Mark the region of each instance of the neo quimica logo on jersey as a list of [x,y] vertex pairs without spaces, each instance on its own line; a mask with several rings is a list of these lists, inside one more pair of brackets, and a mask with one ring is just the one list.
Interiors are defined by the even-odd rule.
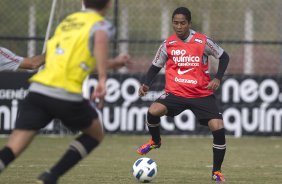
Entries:
[[172,59],[176,65],[177,64],[179,66],[199,66],[200,61],[200,57],[199,56],[187,55],[187,54],[186,50],[173,50],[171,51]]

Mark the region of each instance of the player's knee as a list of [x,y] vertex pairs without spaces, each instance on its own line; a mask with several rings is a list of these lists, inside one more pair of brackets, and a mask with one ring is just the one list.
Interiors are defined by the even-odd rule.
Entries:
[[104,132],[102,124],[103,123],[99,120],[98,124],[96,125],[98,125],[97,128],[98,129],[97,132],[94,137],[95,138],[100,142],[102,142],[102,141],[104,138]]
[[104,138],[104,131],[102,130],[98,137],[97,136],[97,140],[99,141],[100,144],[103,140]]
[[165,105],[158,103],[153,103],[150,107],[148,111],[152,114],[152,115],[161,117],[162,116],[166,114],[167,114],[167,107]]
[[224,128],[223,120],[221,119],[212,119],[208,121],[208,125],[211,131],[214,131],[219,130]]
[[82,134],[75,140],[71,143],[70,148],[70,149],[79,153],[82,158],[83,158],[89,154],[93,149],[99,145],[100,141],[88,135],[84,134]]
[[148,111],[147,114],[147,124],[150,125],[159,125],[160,121],[160,116],[156,116],[152,114]]
[[93,138],[94,139],[95,139],[100,142],[103,140],[104,136],[104,132],[103,127],[101,122],[98,118],[93,120],[91,126],[86,129],[81,130],[83,133]]
[[94,136],[93,137],[91,136],[94,140],[95,139],[100,143],[103,141],[104,137],[104,132],[102,131],[100,132],[98,133],[100,134],[97,134]]

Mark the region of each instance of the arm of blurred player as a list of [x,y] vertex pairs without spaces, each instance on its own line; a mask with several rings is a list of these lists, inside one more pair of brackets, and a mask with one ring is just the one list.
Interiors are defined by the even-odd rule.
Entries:
[[130,55],[125,53],[122,53],[120,54],[116,57],[108,60],[107,65],[107,69],[109,70],[114,69],[118,69],[124,66],[127,66],[131,64],[133,62],[130,59]]
[[96,64],[98,75],[98,82],[97,86],[93,92],[90,99],[95,101],[97,98],[99,101],[97,107],[99,109],[103,109],[104,97],[106,93],[106,85],[105,85],[107,77],[107,73],[106,71],[108,56],[108,41],[109,39],[107,33],[103,30],[98,30],[95,32],[94,41],[94,48],[93,52],[96,59]]
[[45,63],[45,54],[41,55],[38,55],[31,57],[24,58],[24,59],[19,66],[18,70],[19,69],[28,69],[32,70],[37,69]]

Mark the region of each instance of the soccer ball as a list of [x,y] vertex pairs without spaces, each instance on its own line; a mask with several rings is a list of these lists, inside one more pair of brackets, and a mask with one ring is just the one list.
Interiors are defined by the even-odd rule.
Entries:
[[156,177],[157,173],[157,165],[155,161],[150,158],[147,158],[143,157],[145,158],[140,158],[134,162],[132,170],[133,171],[133,175],[139,182],[148,183],[154,179]]

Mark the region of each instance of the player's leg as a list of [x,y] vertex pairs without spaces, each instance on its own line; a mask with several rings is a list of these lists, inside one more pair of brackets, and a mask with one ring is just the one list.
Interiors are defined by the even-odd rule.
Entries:
[[47,182],[52,183],[56,183],[59,178],[59,177],[63,175],[73,167],[80,161],[88,155],[97,147],[102,140],[103,138],[103,132],[101,124],[98,119],[95,119],[89,128],[81,130],[83,133],[78,136],[70,145],[68,149],[58,162],[50,169],[51,170],[40,175],[38,179],[42,180],[47,183]]
[[25,150],[32,140],[34,136],[36,133],[36,131],[32,130],[14,130],[10,136],[8,142],[5,147],[0,150],[0,172],[3,170],[17,157]]
[[212,133],[213,137],[213,167],[212,171],[213,179],[217,181],[226,181],[221,173],[221,167],[225,156],[226,148],[225,131],[222,119],[211,119],[210,121],[209,119],[208,125]]
[[161,142],[160,133],[160,117],[165,116],[163,115],[167,114],[167,107],[160,103],[156,102],[152,104],[148,110],[147,115],[147,125],[150,133],[152,137],[152,140],[157,144]]
[[212,95],[210,96],[201,98],[191,99],[190,100],[192,107],[191,109],[200,123],[204,125],[208,126],[212,133],[213,137],[213,163],[212,176],[214,176],[215,171],[219,177],[218,179],[219,181],[223,181],[224,179],[223,175],[219,172],[221,172],[221,166],[223,162],[226,150],[225,136],[224,123],[223,125],[222,115],[219,110],[217,106],[215,97]]
[[185,110],[185,106],[183,104],[182,106],[183,99],[180,97],[178,97],[168,93],[165,93],[150,106],[148,110],[147,117],[147,125],[150,133],[152,137],[146,144],[144,144],[137,149],[137,153],[143,155],[148,153],[151,149],[158,148],[161,146],[160,125],[160,117],[166,115],[170,116],[174,116],[180,113],[184,110]]
[[29,94],[25,99],[21,107],[20,108],[19,115],[15,124],[15,128],[10,136],[8,141],[6,145],[0,152],[0,173],[2,169],[3,170],[16,158],[27,148],[33,139],[39,129],[43,128],[45,126],[51,121],[51,117],[43,110],[36,104],[39,103],[44,106],[44,102],[33,93],[29,93]]
[[82,134],[81,134],[71,143],[69,147],[61,158],[49,171],[42,173],[39,177],[39,181],[45,184],[46,183],[55,184],[59,178],[73,167],[80,161],[86,157],[92,151],[96,148],[103,139],[104,134],[102,126],[100,120],[98,119],[98,115],[96,111],[89,106],[86,102],[82,103],[65,104],[65,111],[61,111],[62,116],[62,120],[65,125],[73,129],[81,130]]
[[151,135],[152,138],[146,143],[141,146],[137,149],[137,153],[141,155],[147,154],[151,149],[159,148],[161,146],[160,127],[160,117],[166,114],[167,113],[167,109],[166,106],[160,103],[156,102],[154,102],[150,107],[148,110],[147,115],[147,126]]

